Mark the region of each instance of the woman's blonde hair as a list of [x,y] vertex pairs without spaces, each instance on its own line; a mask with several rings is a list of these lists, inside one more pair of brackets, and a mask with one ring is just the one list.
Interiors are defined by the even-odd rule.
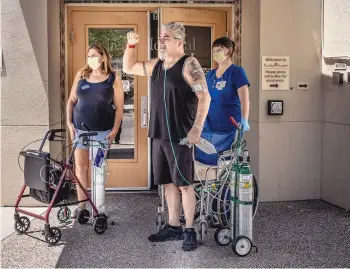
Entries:
[[[103,60],[102,65],[101,63],[102,71],[103,73],[107,75],[111,72],[113,71],[111,64],[111,57],[106,48],[101,44],[93,44],[88,47],[87,51],[87,55],[90,49],[94,49],[102,56]],[[86,62],[86,66],[81,70],[81,76],[84,78],[88,78],[89,76],[92,72],[92,70],[88,64]]]

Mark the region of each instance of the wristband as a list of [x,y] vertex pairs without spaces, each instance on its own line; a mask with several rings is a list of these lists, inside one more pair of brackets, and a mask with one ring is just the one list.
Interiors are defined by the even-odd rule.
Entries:
[[135,44],[130,44],[129,43],[128,48],[135,48]]

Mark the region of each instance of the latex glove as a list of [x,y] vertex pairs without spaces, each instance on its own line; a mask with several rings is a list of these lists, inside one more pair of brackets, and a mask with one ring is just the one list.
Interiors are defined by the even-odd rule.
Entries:
[[247,119],[243,118],[241,118],[241,124],[243,132],[245,132],[250,130],[250,127]]

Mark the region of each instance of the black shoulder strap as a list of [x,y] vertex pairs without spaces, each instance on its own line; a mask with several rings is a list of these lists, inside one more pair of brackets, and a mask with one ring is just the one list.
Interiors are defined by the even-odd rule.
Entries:
[[159,70],[161,70],[163,62],[160,58],[155,65],[152,71],[152,77],[155,73],[156,74],[160,72]]
[[186,59],[190,57],[189,55],[184,55],[178,62],[178,64],[182,66],[183,64],[184,66],[184,64],[186,60]]
[[156,64],[155,67],[158,67],[162,65],[163,64],[163,60],[159,59]]
[[116,72],[118,71],[111,71],[108,78],[108,83],[112,85],[113,85],[116,77]]

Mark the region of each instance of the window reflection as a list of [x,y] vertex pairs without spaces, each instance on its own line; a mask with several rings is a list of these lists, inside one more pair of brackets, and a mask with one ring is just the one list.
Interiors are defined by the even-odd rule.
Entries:
[[117,70],[122,79],[124,92],[124,113],[121,126],[107,156],[110,159],[134,159],[135,140],[134,107],[134,79],[133,75],[129,75],[122,72],[122,60],[127,40],[127,32],[134,30],[131,28],[129,29],[125,28],[121,29],[95,28],[89,28],[89,45],[97,43],[104,45],[110,54],[112,67]]

